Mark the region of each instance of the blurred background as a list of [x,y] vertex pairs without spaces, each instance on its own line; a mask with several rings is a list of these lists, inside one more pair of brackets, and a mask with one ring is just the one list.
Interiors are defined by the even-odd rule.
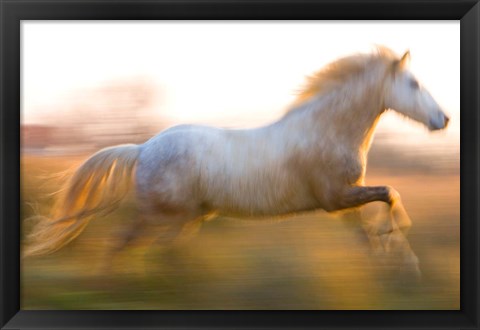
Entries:
[[[101,271],[106,251],[136,211],[133,198],[129,198],[117,212],[93,221],[76,241],[53,255],[23,260],[21,271],[21,309],[459,309],[460,139],[460,49],[460,26],[458,21],[364,22],[62,22],[22,21],[22,141],[21,178],[22,220],[38,212],[46,214],[62,181],[57,174],[68,172],[100,148],[121,143],[142,143],[165,128],[182,123],[197,123],[235,128],[264,125],[278,119],[294,100],[306,77],[338,57],[357,52],[370,52],[376,44],[385,45],[400,54],[410,48],[412,56],[411,70],[452,118],[448,130],[432,133],[422,126],[392,112],[385,113],[380,122],[369,157],[366,183],[370,185],[392,185],[398,190],[413,222],[409,237],[411,246],[419,258],[423,277],[419,284],[391,274],[370,257],[367,245],[353,228],[345,225],[338,216],[319,211],[282,220],[250,221],[221,218],[205,223],[198,235],[185,244],[162,250],[149,246],[149,237],[142,238],[117,256],[108,272]],[[374,204],[366,208],[373,213],[378,206]],[[23,232],[29,231],[28,223],[22,223]]]

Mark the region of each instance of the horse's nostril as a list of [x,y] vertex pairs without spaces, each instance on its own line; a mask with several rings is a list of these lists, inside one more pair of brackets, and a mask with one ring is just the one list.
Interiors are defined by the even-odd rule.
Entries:
[[450,118],[448,116],[444,115],[444,126],[445,128],[448,124],[450,120]]

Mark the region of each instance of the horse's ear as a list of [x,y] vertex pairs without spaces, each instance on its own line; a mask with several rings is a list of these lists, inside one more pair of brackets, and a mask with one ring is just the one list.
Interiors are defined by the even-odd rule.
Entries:
[[407,50],[401,58],[400,61],[400,65],[402,68],[407,66],[409,64],[410,60],[410,50]]
[[410,61],[410,52],[411,51],[407,50],[400,59],[394,61],[393,66],[394,71],[397,71],[403,69],[408,66],[408,65]]

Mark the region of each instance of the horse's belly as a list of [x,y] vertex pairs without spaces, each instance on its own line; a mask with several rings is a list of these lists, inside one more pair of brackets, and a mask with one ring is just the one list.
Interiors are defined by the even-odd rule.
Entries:
[[225,185],[224,189],[220,189],[216,192],[216,196],[212,196],[210,205],[218,212],[223,215],[236,216],[273,216],[296,212],[311,210],[317,207],[315,199],[307,193],[306,188],[298,185],[285,185],[263,183],[253,181],[245,182],[245,180],[237,185]]

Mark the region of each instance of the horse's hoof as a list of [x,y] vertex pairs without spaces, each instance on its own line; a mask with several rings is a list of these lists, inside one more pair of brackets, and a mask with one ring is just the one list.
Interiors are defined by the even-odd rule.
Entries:
[[401,268],[399,273],[401,274],[402,280],[404,282],[406,282],[412,284],[417,284],[421,283],[422,279],[422,273],[419,266],[419,262],[417,257],[415,256],[410,256],[400,268]]

